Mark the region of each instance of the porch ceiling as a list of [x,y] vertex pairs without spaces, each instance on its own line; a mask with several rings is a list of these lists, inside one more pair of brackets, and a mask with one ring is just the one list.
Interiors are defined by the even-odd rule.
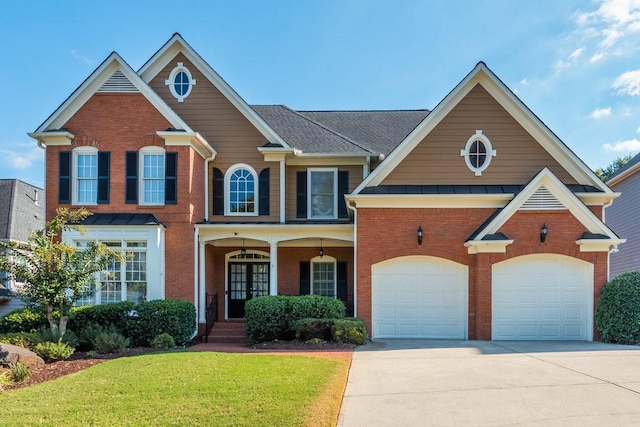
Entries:
[[281,247],[296,247],[319,246],[321,242],[325,246],[331,246],[352,247],[354,240],[354,229],[353,224],[272,224],[268,225],[256,224],[196,224],[200,243],[207,243],[216,246],[242,246],[244,242],[245,247],[253,247],[268,246],[272,244],[276,244]]

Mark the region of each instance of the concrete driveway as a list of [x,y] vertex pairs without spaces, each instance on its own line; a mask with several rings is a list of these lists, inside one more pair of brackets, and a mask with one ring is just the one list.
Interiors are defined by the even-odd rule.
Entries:
[[378,340],[358,348],[354,354],[339,420],[338,426],[497,426],[512,425],[545,426],[603,426],[640,425],[640,347],[614,345],[590,342],[537,342],[398,340]]

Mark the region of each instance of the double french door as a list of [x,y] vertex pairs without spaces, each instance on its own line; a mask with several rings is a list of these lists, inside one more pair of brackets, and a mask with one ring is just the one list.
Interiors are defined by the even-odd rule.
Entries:
[[228,300],[228,318],[243,318],[245,313],[244,308],[246,301],[258,296],[269,295],[269,263],[261,262],[230,262],[228,265],[228,290],[227,294]]

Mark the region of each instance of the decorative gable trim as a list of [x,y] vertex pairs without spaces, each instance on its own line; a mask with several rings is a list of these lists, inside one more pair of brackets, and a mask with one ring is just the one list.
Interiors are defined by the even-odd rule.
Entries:
[[42,123],[34,133],[36,135],[54,129],[60,129],[94,94],[98,92],[117,71],[121,72],[145,97],[174,128],[192,132],[190,127],[149,87],[117,53],[113,52],[96,69],[56,110],[53,114]]
[[[548,168],[544,168],[535,178],[500,211],[477,232],[474,237],[465,243],[471,254],[471,247],[479,245],[489,236],[499,233],[499,229],[519,210],[532,210],[523,208],[531,199],[534,194],[545,194],[552,198],[567,209],[586,229],[590,236],[599,236],[598,248],[602,247],[605,241],[607,245],[605,251],[611,246],[615,248],[619,244],[624,243],[626,239],[621,239],[606,225],[560,181]],[[582,238],[575,243],[581,245],[581,251],[585,251],[587,247],[582,245],[594,243],[595,239],[586,239]]]
[[269,142],[281,145],[282,147],[291,148],[240,96],[222,78],[182,37],[179,33],[175,33],[167,43],[158,50],[137,72],[147,84],[161,72],[175,57],[178,53],[182,53],[192,64],[200,70],[204,75],[253,125]]
[[358,194],[363,188],[380,185],[384,180],[440,122],[461,102],[476,85],[481,85],[534,139],[553,157],[557,160],[578,183],[585,185],[592,185],[600,189],[605,193],[612,194],[611,189],[606,185],[521,101],[506,86],[483,62],[479,62],[473,70],[460,82],[377,168],[354,190],[354,194]]

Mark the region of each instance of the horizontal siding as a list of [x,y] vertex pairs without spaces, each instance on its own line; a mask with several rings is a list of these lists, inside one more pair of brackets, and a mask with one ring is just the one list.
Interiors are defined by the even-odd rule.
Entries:
[[610,228],[622,238],[628,241],[618,247],[618,252],[610,255],[610,277],[612,278],[627,271],[640,270],[640,218],[637,213],[640,209],[640,175],[637,174],[621,182],[612,188],[615,192],[622,192],[621,196],[614,200],[613,204],[605,210],[605,221]]
[[[306,171],[310,166],[288,166],[286,170],[286,221],[299,220],[296,216],[296,176],[298,171]],[[338,171],[349,171],[349,192],[353,191],[363,180],[363,167],[358,165],[352,165],[348,166],[339,166]],[[317,166],[321,168],[325,166]]]
[[[395,169],[382,183],[383,185],[432,184],[466,185],[475,184],[485,185],[492,184],[525,184],[543,168],[547,167],[566,184],[577,182],[560,166],[558,162],[541,147],[493,98],[485,89],[477,85]],[[464,158],[460,154],[470,136],[474,135],[476,130],[482,130],[484,135],[489,138],[493,147],[497,152],[497,156],[492,158],[490,166],[478,178],[467,168]]]
[[10,298],[12,299],[4,300],[0,300],[0,317],[4,316],[10,312],[19,308],[24,307],[23,303],[20,299],[16,298]]

